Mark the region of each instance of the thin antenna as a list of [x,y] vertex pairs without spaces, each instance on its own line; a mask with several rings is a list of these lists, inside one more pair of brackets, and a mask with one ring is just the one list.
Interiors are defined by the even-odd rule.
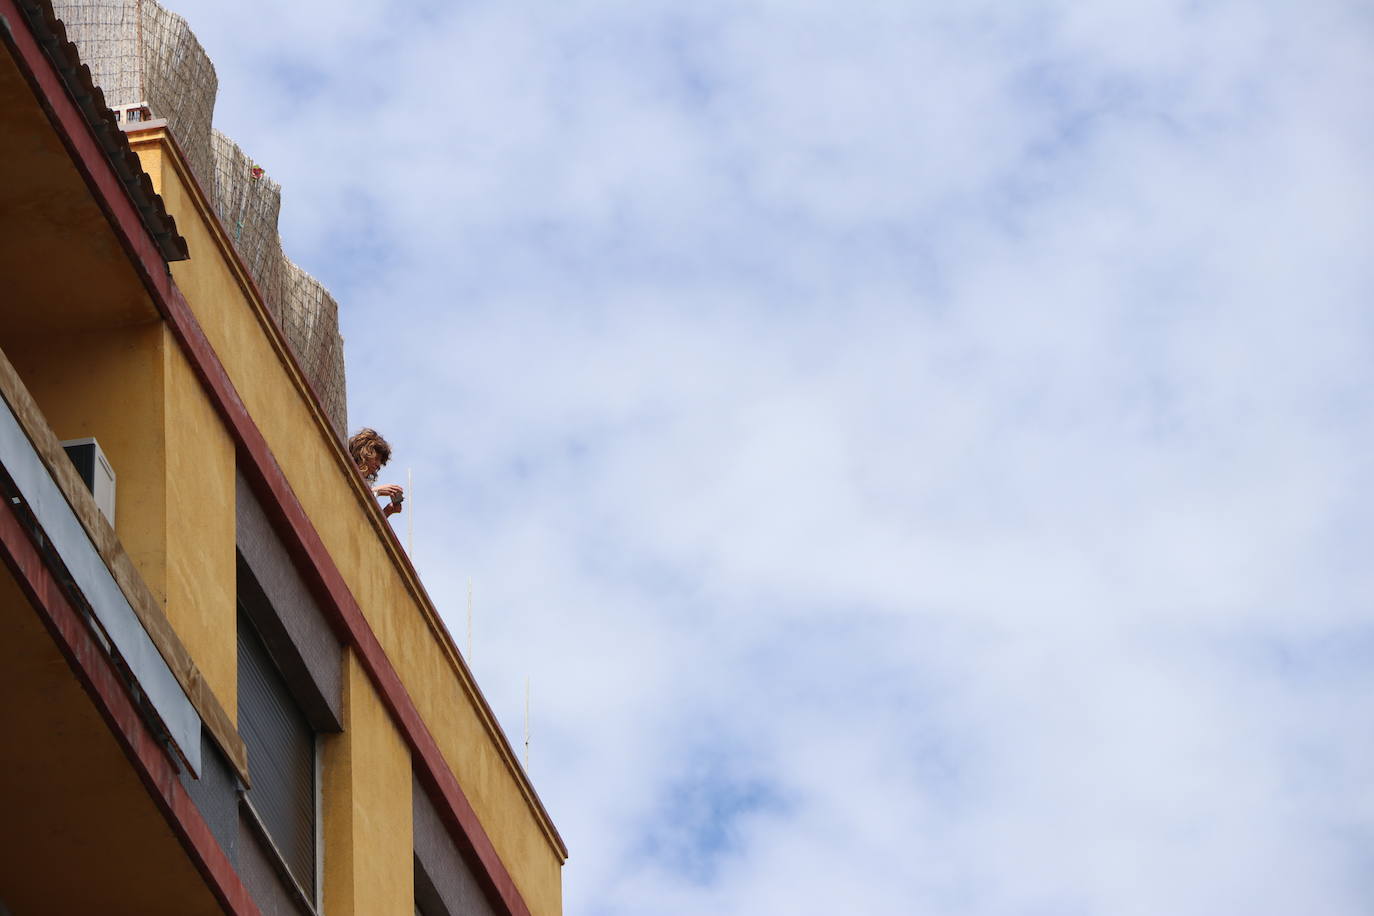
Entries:
[[524,731],[524,766],[527,771],[529,767],[530,729],[530,678],[527,674],[525,688],[525,708]]
[[413,553],[413,527],[414,516],[413,483],[412,469],[407,468],[407,483],[405,495],[406,499],[411,502],[411,507],[407,513],[407,531],[406,552],[413,565],[414,560]]
[[470,667],[472,663],[473,647],[473,589],[472,580],[469,576],[468,583],[467,626],[467,660]]

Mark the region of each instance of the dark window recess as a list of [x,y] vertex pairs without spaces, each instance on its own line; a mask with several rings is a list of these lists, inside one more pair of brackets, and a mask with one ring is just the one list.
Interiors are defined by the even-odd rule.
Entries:
[[415,910],[415,916],[450,916],[449,910],[445,907],[441,896],[429,878],[418,858],[415,858],[413,879]]
[[413,875],[418,916],[494,916],[503,910],[489,894],[495,887],[486,888],[480,881],[471,863],[458,848],[421,782],[412,774]]
[[315,882],[315,733],[289,692],[285,682],[251,622],[240,607],[238,618],[238,725],[247,749],[252,786],[246,797],[297,884],[313,901]]

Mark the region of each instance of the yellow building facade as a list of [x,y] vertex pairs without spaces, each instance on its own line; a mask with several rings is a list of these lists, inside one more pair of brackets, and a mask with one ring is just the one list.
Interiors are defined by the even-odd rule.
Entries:
[[[0,759],[0,914],[282,913],[429,916],[464,913],[558,915],[566,848],[372,494],[352,466],[336,427],[167,123],[116,124],[46,0],[0,0],[0,99],[8,125],[0,134],[0,272]],[[113,511],[63,445],[93,441],[115,475]]]

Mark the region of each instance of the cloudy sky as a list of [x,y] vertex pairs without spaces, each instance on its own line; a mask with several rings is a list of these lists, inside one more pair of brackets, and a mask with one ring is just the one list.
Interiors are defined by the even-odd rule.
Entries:
[[521,744],[526,677],[532,690],[531,774],[571,849],[564,894],[568,914],[1246,915],[1374,913],[1374,269],[1374,12],[1343,0],[1148,0],[1086,3],[758,0],[267,3],[166,0],[188,19],[219,68],[218,123],[283,184],[287,251],[341,300],[353,425],[377,425],[396,445],[395,478],[412,468],[416,563],[461,643],[469,578],[475,594],[474,669],[515,744]]

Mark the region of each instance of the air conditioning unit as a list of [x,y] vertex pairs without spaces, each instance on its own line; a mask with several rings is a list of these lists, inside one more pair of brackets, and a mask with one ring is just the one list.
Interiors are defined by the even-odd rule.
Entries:
[[72,462],[94,496],[97,506],[112,527],[115,521],[116,475],[94,437],[66,440],[61,443]]

